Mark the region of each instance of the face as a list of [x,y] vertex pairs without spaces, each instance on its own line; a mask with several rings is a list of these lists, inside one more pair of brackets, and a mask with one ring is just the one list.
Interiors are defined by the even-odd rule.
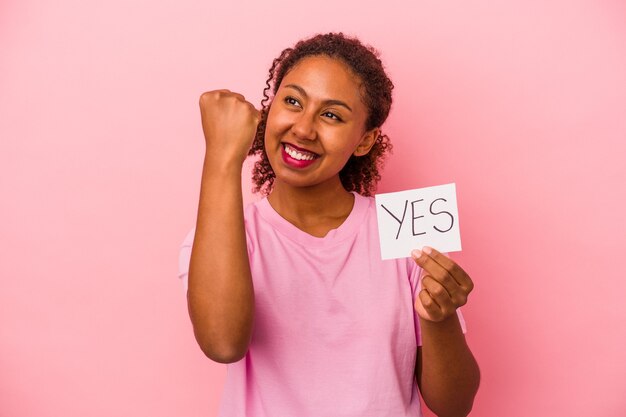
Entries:
[[302,59],[284,77],[273,100],[268,116],[265,137],[265,149],[270,163],[276,175],[275,187],[282,183],[298,187],[313,186],[339,180],[338,174],[347,162],[351,155],[362,156],[370,150],[378,134],[378,129],[365,130],[365,123],[369,113],[360,96],[360,81],[345,64],[338,60],[323,56],[314,56]]

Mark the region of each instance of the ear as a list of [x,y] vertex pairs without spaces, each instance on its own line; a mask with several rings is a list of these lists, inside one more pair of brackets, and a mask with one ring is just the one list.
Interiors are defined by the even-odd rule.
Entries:
[[353,155],[358,157],[366,155],[371,149],[375,143],[377,138],[380,134],[380,128],[377,127],[365,132],[362,137],[360,142],[353,153]]

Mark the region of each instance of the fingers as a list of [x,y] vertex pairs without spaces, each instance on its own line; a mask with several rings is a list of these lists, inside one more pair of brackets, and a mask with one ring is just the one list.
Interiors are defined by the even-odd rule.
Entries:
[[203,92],[199,101],[203,132],[206,144],[207,154],[213,155],[225,162],[242,164],[249,152],[256,135],[261,118],[261,112],[255,108],[253,104],[247,101],[243,95],[226,89]]
[[251,103],[246,100],[245,96],[239,93],[233,92],[227,89],[219,89],[205,92],[201,94],[200,98],[200,102],[201,106],[204,100],[208,100],[212,98],[217,99],[228,97],[232,97],[243,103],[247,103],[253,110],[258,111]]
[[473,283],[468,274],[452,260],[434,249],[425,246],[422,251],[416,250],[412,252],[412,256],[415,261],[422,269],[421,279],[420,283],[422,288],[419,294],[419,307],[416,302],[416,310],[425,314],[423,318],[433,321],[440,321],[452,315],[458,307],[466,304],[469,292],[473,290]]
[[426,246],[421,251],[416,248],[411,254],[416,263],[445,286],[451,285],[449,278],[453,279],[464,292],[468,293],[472,291],[474,285],[468,274],[457,264],[453,260],[437,251],[436,249]]
[[427,275],[422,278],[422,289],[420,292],[420,296],[422,304],[433,320],[438,321],[453,314],[457,307],[447,289],[432,277]]
[[248,102],[249,106],[251,110],[251,113],[254,118],[257,125],[261,120],[262,116],[261,115],[261,111],[260,111],[254,107],[255,106]]
[[249,109],[250,113],[254,119],[257,125],[260,122],[261,118],[261,113],[253,104],[246,100],[245,96],[241,94],[233,92],[228,91],[230,90],[224,90],[230,95],[236,98],[241,102],[246,104]]
[[[256,125],[262,120],[261,112],[241,94],[225,89],[219,89],[205,92],[201,94],[199,102],[201,113],[209,112],[216,108],[220,108],[233,109],[240,112],[244,108],[248,110],[243,114],[247,114]],[[242,103],[246,107],[241,107]]]
[[425,288],[419,292],[414,308],[418,312],[419,316],[427,320],[434,321],[441,321],[441,311],[436,303]]

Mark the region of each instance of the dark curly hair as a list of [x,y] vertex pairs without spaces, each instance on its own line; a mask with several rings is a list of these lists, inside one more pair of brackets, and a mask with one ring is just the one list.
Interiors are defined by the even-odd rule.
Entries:
[[[272,63],[263,93],[261,116],[253,143],[248,155],[259,155],[260,159],[254,165],[252,178],[254,183],[253,192],[261,192],[264,196],[271,192],[275,178],[275,174],[269,162],[264,145],[265,133],[270,104],[268,92],[271,90],[274,97],[285,75],[303,58],[311,56],[327,56],[344,62],[362,82],[362,99],[368,110],[368,116],[366,122],[366,131],[381,126],[388,116],[392,101],[393,84],[385,72],[377,51],[370,46],[365,46],[356,38],[347,37],[342,33],[319,34],[311,38],[299,41],[294,47],[285,49]],[[375,143],[368,154],[357,157],[352,155],[339,174],[342,185],[348,191],[353,191],[366,196],[372,195],[381,176],[379,172],[388,153],[392,148],[388,136],[381,133],[376,139]]]

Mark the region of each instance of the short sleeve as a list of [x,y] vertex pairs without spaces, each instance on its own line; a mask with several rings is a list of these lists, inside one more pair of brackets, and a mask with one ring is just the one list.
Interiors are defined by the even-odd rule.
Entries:
[[[178,277],[182,282],[185,293],[187,293],[188,287],[188,275],[191,255],[196,229],[195,225],[186,235],[179,248]],[[250,230],[247,218],[250,210],[253,210],[253,204],[250,204],[246,210],[244,217],[247,250],[249,258],[254,251],[254,236]]]
[[[414,307],[418,295],[421,290],[421,281],[419,278],[422,268],[418,266],[412,258],[407,258],[407,262],[409,262],[409,267],[410,275],[409,280],[411,284],[412,294],[412,301]],[[414,322],[417,346],[422,346],[422,342],[421,331],[419,323],[419,316],[415,308],[413,308]],[[465,334],[467,330],[465,321],[460,307],[456,311],[463,333]],[[448,253],[444,253],[445,256],[448,256]]]
[[183,284],[184,291],[186,294],[188,287],[188,276],[191,253],[195,234],[195,227],[191,230],[190,230],[183,241],[180,246],[179,253],[178,278],[182,280]]

